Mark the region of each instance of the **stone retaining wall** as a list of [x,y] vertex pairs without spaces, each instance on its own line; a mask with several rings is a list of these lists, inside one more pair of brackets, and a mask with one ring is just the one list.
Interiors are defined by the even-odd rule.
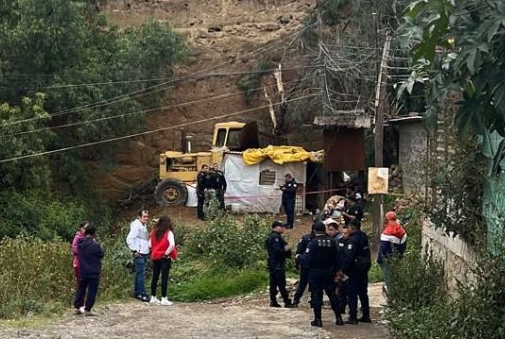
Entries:
[[449,291],[452,296],[457,296],[457,281],[466,281],[471,278],[470,270],[476,263],[476,258],[475,253],[469,245],[458,236],[447,235],[441,228],[436,229],[430,221],[423,221],[422,238],[423,249],[428,245],[434,256],[442,261],[445,266],[446,281],[448,282]]

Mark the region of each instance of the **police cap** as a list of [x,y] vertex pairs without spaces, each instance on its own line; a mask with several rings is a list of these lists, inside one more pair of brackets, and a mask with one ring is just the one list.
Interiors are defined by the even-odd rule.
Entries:
[[275,220],[277,221],[273,221],[272,226],[272,228],[279,227],[277,226],[285,227],[285,224],[281,221]]

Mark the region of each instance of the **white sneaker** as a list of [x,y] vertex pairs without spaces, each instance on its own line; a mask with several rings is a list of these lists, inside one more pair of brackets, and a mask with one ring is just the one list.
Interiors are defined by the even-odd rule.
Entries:
[[157,298],[156,296],[151,296],[150,300],[150,304],[160,304],[160,302]]
[[161,305],[167,306],[171,306],[174,304],[165,297],[162,297],[161,301]]
[[83,306],[79,308],[80,313],[83,314],[85,313],[85,307]]

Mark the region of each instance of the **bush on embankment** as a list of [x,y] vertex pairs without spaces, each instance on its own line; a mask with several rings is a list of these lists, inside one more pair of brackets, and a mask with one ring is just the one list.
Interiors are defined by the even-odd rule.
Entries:
[[[420,243],[418,239],[410,251],[401,259],[394,259],[390,262],[392,271],[390,283],[388,287],[388,305],[386,309],[386,318],[389,323],[389,330],[393,339],[407,338],[412,339],[505,339],[505,258],[501,256],[492,256],[488,254],[481,254],[476,267],[472,272],[468,272],[466,281],[458,283],[458,298],[449,297],[442,263],[438,261],[427,251],[423,254],[417,249]],[[410,234],[417,234],[418,230],[411,227],[409,234],[409,247],[411,239]]]

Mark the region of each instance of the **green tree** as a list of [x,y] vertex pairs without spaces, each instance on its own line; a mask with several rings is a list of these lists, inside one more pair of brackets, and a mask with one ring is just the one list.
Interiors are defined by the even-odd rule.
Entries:
[[[0,98],[0,102],[5,102],[4,113],[1,118],[1,139],[12,139],[8,143],[24,145],[24,148],[2,149],[0,160],[104,139],[139,131],[143,128],[143,109],[156,107],[170,85],[171,67],[183,58],[186,50],[183,38],[174,32],[167,23],[156,21],[149,22],[139,27],[123,30],[108,25],[106,19],[95,7],[96,1],[74,0],[0,0]],[[113,159],[114,144],[94,147],[93,152],[78,151],[52,157],[53,177],[65,179],[79,173],[85,174],[82,159]],[[2,166],[2,170],[8,179],[0,180],[0,186],[15,184],[13,177],[18,176],[13,170],[29,163],[33,172],[47,170],[47,160],[38,158],[30,162],[16,165]],[[44,93],[45,102],[37,101],[44,114],[30,121],[25,121],[27,117],[37,113],[27,111],[28,104],[24,98],[35,98],[38,92]],[[64,128],[57,128],[12,136],[12,131],[23,132],[49,127],[53,128],[62,125],[71,125]],[[85,180],[72,180],[73,184],[82,184],[78,189],[86,188]]]
[[505,178],[504,174],[505,167],[505,2],[498,0],[465,1],[461,0],[434,0],[430,1],[417,1],[411,4],[406,14],[401,36],[404,43],[412,47],[413,71],[409,80],[402,87],[410,92],[416,82],[426,83],[427,107],[429,121],[435,122],[439,111],[451,93],[460,93],[462,98],[457,104],[458,108],[455,121],[460,134],[473,133],[480,137],[482,154],[487,158],[487,171],[483,186],[483,215],[488,227],[488,244],[496,251],[496,239],[501,239],[505,233],[504,223],[505,207]]
[[412,48],[414,71],[403,87],[410,92],[415,82],[427,83],[428,113],[434,117],[450,93],[454,91],[462,92],[463,98],[456,119],[459,131],[472,131],[481,135],[495,131],[505,137],[505,4],[502,0],[470,1],[438,0],[412,2],[405,16],[405,23],[402,28],[402,41]]
[[[25,138],[16,137],[16,133],[25,130],[33,130],[38,128],[50,120],[50,115],[43,109],[45,94],[37,93],[34,98],[25,97],[21,99],[21,106],[13,107],[6,103],[0,104],[0,138],[2,147],[0,147],[0,159],[18,156],[27,152],[36,153],[45,151],[47,146],[54,137],[54,133],[49,130],[34,134],[30,134]],[[45,189],[49,188],[50,178],[50,170],[47,158],[32,158],[22,162],[18,161],[3,164],[0,167],[0,187],[15,187],[21,189],[28,189],[34,187]],[[23,126],[19,124],[9,124],[22,119],[28,120]]]

